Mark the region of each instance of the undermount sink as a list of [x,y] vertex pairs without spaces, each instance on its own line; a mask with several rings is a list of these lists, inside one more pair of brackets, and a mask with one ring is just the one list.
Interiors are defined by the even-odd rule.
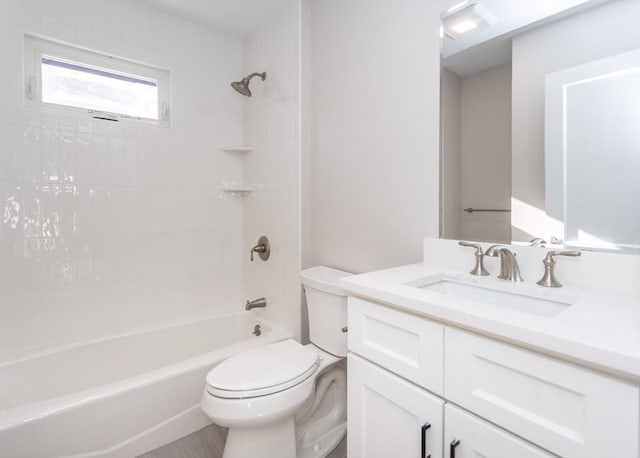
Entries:
[[[516,311],[547,317],[555,316],[572,305],[572,301],[565,298],[557,298],[551,299],[537,295],[529,295],[523,292],[517,293],[486,285],[473,284],[443,275],[438,275],[426,278],[412,285],[422,289],[442,294],[449,297],[486,303]],[[523,285],[515,285],[514,287],[531,288]]]

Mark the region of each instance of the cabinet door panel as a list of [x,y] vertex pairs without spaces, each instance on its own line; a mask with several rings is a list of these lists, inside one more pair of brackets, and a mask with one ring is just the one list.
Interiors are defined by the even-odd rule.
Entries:
[[639,421],[640,400],[638,387],[609,377],[489,339],[447,327],[445,334],[445,362],[446,398],[496,424],[504,426],[516,434],[561,456],[580,457],[638,457]]
[[411,381],[437,394],[442,395],[443,389],[443,340],[444,328],[441,324],[368,301],[359,298],[349,297],[348,320],[349,324],[348,343],[350,350]]
[[454,448],[455,458],[480,458],[484,457],[499,458],[548,458],[554,456],[519,438],[488,423],[473,415],[446,403],[445,410],[445,432],[444,436],[445,458],[452,458],[451,445],[453,441],[459,441]]
[[[442,418],[444,401],[412,384],[350,353],[348,357],[348,456],[354,458],[421,458],[421,448],[424,437],[426,447],[425,456],[429,455],[433,458],[442,458]],[[430,425],[424,432],[422,427],[426,424]]]

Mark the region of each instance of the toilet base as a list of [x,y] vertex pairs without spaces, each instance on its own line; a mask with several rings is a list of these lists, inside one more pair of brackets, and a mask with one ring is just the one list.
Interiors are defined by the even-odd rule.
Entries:
[[331,366],[320,375],[316,381],[315,392],[312,403],[297,413],[295,423],[296,427],[297,453],[297,458],[324,458],[342,441],[346,434],[346,422],[347,418],[346,405],[346,372],[345,361],[343,360]]
[[323,458],[330,454],[342,441],[346,435],[346,431],[347,425],[345,420],[345,422],[337,426],[332,430],[325,433],[323,436],[315,438],[314,442],[298,444],[297,449],[297,458]]
[[223,454],[223,458],[296,458],[295,435],[295,426],[293,416],[290,416],[275,423],[268,424],[253,428],[230,428]]

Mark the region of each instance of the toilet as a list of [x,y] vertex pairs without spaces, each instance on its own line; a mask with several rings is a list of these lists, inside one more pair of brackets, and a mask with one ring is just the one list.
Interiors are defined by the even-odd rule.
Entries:
[[222,362],[208,373],[201,403],[202,410],[216,424],[230,428],[222,458],[324,458],[340,443],[346,433],[346,406],[347,302],[346,293],[338,284],[338,280],[351,273],[321,266],[303,270],[300,275],[307,300],[310,344],[303,345],[292,339],[272,343],[237,354]]

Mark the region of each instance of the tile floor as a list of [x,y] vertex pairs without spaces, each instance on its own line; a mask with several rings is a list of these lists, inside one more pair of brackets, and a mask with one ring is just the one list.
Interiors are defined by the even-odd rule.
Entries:
[[[192,434],[147,453],[139,456],[138,458],[221,458],[226,440],[227,433],[227,429],[215,425],[211,425]],[[338,446],[327,458],[347,458],[346,443],[346,438]]]

